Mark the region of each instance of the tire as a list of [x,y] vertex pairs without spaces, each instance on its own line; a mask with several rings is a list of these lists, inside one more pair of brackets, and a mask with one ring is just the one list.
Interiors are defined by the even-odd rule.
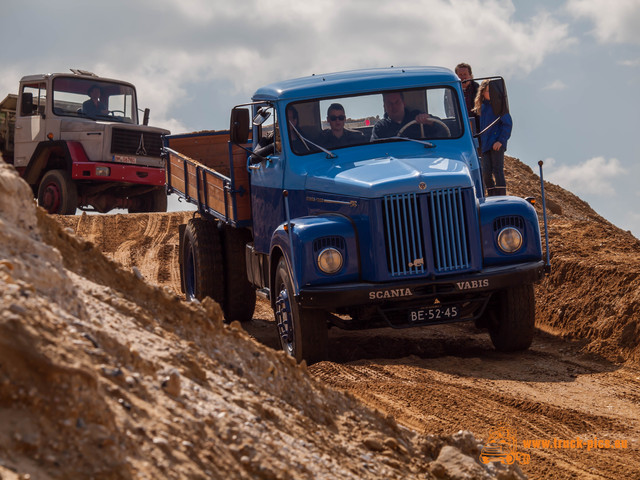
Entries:
[[225,287],[224,283],[223,264],[220,233],[216,222],[197,218],[190,219],[185,229],[183,240],[183,252],[181,270],[182,280],[185,291],[186,299],[190,301],[196,299],[201,300],[208,296],[217,302],[222,306],[224,302]]
[[245,229],[235,228],[225,225],[222,231],[226,293],[223,308],[225,319],[229,322],[235,320],[242,322],[250,321],[253,317],[256,303],[256,290],[248,279],[246,266],[245,247],[252,239],[250,232]]
[[496,293],[492,299],[492,305],[489,333],[493,344],[496,350],[504,352],[527,350],[532,343],[535,326],[535,303],[534,288],[532,284],[516,286]]
[[139,197],[139,204],[135,207],[128,208],[128,213],[142,213],[165,212],[167,211],[168,201],[166,187],[159,187]]
[[310,364],[327,359],[328,331],[325,311],[313,309],[302,309],[295,300],[293,287],[286,261],[281,257],[275,275],[274,290],[275,300],[274,311],[281,346],[285,352],[295,358],[297,362],[305,361]]
[[78,204],[78,198],[77,187],[70,174],[65,170],[56,169],[46,172],[38,187],[38,204],[51,214],[67,215],[71,215],[75,214]]

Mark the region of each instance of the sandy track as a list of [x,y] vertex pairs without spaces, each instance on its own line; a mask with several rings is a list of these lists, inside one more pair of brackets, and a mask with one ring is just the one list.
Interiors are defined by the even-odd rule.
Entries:
[[[532,348],[525,353],[505,354],[494,352],[487,333],[464,324],[397,331],[385,329],[361,332],[330,331],[330,360],[310,367],[309,371],[320,381],[349,392],[368,405],[395,417],[399,423],[424,433],[448,434],[467,429],[488,441],[492,433],[504,423],[518,434],[518,451],[530,454],[530,463],[520,466],[531,478],[640,479],[640,370],[637,363],[640,339],[639,298],[640,243],[629,234],[613,228],[570,193],[550,187],[550,200],[556,213],[551,215],[551,233],[554,250],[554,271],[537,289],[538,330]],[[59,217],[59,221],[99,247],[105,254],[129,269],[136,267],[148,281],[179,292],[178,247],[177,226],[193,215],[189,212],[168,214]],[[259,300],[254,319],[244,326],[250,334],[270,347],[278,346],[269,304]],[[531,171],[519,164],[509,164],[512,188],[524,197],[531,189]],[[567,442],[567,448],[536,448],[526,447],[524,441],[550,441],[554,447],[554,439]],[[625,441],[627,448],[588,448],[592,440]],[[571,341],[552,334],[583,339]]]
[[[630,365],[621,366],[579,352],[579,346],[539,332],[530,351],[513,355],[494,352],[486,335],[467,324],[427,328],[406,332],[373,331],[369,332],[332,332],[331,342],[337,362],[323,362],[310,367],[311,373],[326,383],[351,393],[369,406],[394,416],[398,422],[419,432],[450,433],[460,430],[470,430],[486,440],[502,423],[517,431],[519,451],[531,455],[530,464],[520,466],[531,478],[639,478],[640,460],[638,453],[640,433],[640,370]],[[575,440],[579,438],[584,442],[583,448],[525,448],[523,440]],[[627,449],[588,449],[587,441],[595,439],[627,440]],[[354,354],[349,345],[358,345],[359,352],[379,356],[341,363]],[[413,350],[413,355],[399,356]]]
[[136,267],[141,274],[151,283],[167,287],[178,293],[180,292],[180,276],[178,260],[178,225],[186,222],[193,216],[193,212],[177,212],[170,214],[133,214],[62,216],[57,217],[58,221],[81,237],[90,241],[108,257],[128,268]]

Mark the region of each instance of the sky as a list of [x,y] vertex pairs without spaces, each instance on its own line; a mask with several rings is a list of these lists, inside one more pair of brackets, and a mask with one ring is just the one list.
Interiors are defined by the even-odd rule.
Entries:
[[[274,81],[336,71],[374,67],[432,65],[454,68],[460,61],[472,64],[474,77],[501,75],[506,79],[514,128],[506,153],[519,159],[538,173],[538,160],[544,160],[544,178],[578,195],[603,217],[640,238],[640,150],[634,143],[640,132],[640,0],[395,0],[317,0],[313,2],[286,0],[113,0],[104,3],[83,0],[0,0],[2,23],[0,30],[0,96],[17,92],[19,80],[23,75],[84,69],[100,75],[129,81],[137,85],[139,106],[151,108],[151,124],[169,129],[174,133],[228,128],[230,108],[248,101],[256,88]],[[175,198],[171,198],[170,209],[181,208]]]

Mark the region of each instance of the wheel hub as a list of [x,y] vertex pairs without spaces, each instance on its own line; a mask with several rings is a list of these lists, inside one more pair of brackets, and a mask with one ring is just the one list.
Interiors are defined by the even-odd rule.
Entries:
[[58,212],[60,205],[61,195],[59,190],[55,184],[50,184],[45,187],[43,198],[42,205],[49,213],[54,213]]

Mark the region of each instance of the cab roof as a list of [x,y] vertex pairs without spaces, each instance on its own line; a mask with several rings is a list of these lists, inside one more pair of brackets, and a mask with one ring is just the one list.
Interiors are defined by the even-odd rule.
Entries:
[[384,89],[403,89],[414,88],[428,85],[458,82],[458,77],[449,69],[441,67],[391,67],[384,68],[357,70],[325,74],[321,74],[273,83],[262,87],[256,91],[253,97],[253,101],[270,100],[287,100],[348,95],[378,91]]
[[121,84],[129,86],[135,89],[135,86],[129,82],[111,78],[101,77],[91,72],[81,70],[71,69],[71,72],[61,73],[46,73],[23,76],[20,81],[22,83],[29,83],[45,81],[48,79],[62,77],[75,78],[87,80],[92,80],[100,82],[104,82]]

